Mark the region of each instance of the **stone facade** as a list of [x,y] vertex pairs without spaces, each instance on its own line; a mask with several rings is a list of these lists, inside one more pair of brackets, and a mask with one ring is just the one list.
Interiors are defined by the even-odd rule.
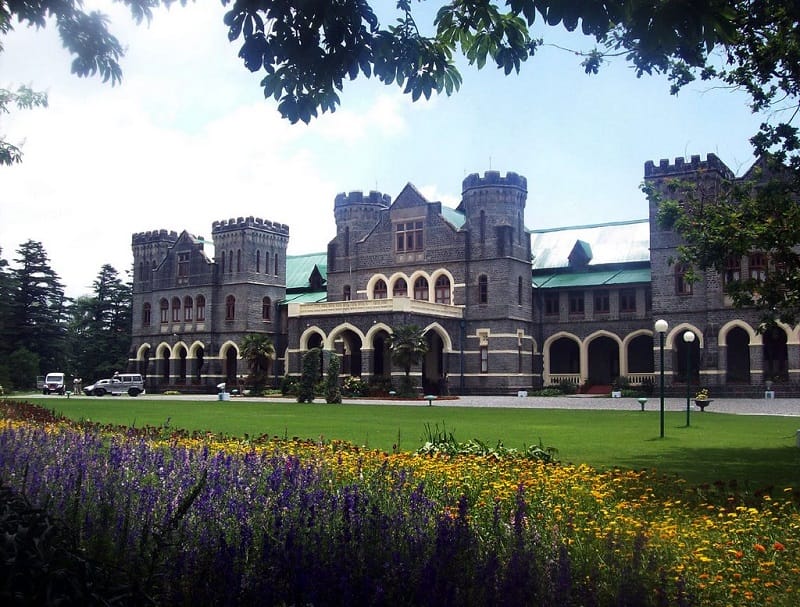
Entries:
[[[135,266],[133,340],[129,367],[146,375],[148,390],[213,390],[218,383],[239,384],[248,373],[239,349],[245,334],[268,333],[279,352],[272,370],[276,385],[284,374],[299,375],[303,353],[315,346],[342,356],[342,374],[380,382],[396,381],[403,372],[391,364],[386,341],[393,327],[414,324],[424,329],[431,350],[413,374],[424,393],[511,393],[563,382],[608,385],[622,375],[634,383],[653,382],[660,363],[660,336],[654,332],[654,319],[666,319],[664,368],[669,387],[685,386],[688,365],[693,384],[702,383],[715,391],[738,390],[761,391],[767,378],[792,384],[800,370],[797,328],[782,328],[783,334],[758,335],[754,313],[733,310],[723,293],[723,277],[710,274],[688,287],[672,262],[679,242],[675,234],[659,227],[652,207],[647,220],[532,231],[523,226],[528,184],[520,174],[489,171],[463,180],[461,201],[456,210],[428,200],[410,183],[393,199],[379,192],[338,194],[333,206],[337,230],[325,253],[287,257],[288,226],[252,217],[213,222],[212,241],[164,230],[134,234],[132,242]],[[664,193],[671,178],[702,180],[705,188],[735,177],[713,153],[708,158],[645,163],[645,180]],[[764,258],[754,255],[742,260],[740,272],[758,271]],[[688,347],[681,337],[688,330],[698,338]]]

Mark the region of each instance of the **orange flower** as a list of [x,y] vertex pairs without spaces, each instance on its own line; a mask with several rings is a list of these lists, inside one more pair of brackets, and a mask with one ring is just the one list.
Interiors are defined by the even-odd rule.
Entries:
[[785,546],[781,543],[776,541],[773,545],[773,549],[776,551],[781,551],[785,550]]
[[754,549],[759,552],[764,553],[766,552],[766,550],[764,546],[758,543],[757,542],[754,546]]

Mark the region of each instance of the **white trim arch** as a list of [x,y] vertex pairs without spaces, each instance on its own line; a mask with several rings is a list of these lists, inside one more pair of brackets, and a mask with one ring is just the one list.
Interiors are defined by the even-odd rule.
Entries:
[[700,349],[704,349],[704,337],[702,331],[689,323],[681,323],[669,331],[665,340],[665,349],[671,350],[675,347],[674,340],[678,338],[682,340],[682,336],[685,331],[692,331],[698,339],[698,345]]
[[377,333],[381,331],[384,331],[390,335],[392,334],[392,330],[390,326],[384,323],[377,323],[370,328],[365,335],[364,339],[362,342],[362,350],[367,349],[374,349],[374,339]]
[[452,341],[450,337],[448,332],[437,322],[433,322],[425,327],[423,334],[427,334],[428,331],[433,331],[442,339],[444,352],[448,353],[452,352]]
[[366,285],[367,299],[374,299],[374,289],[375,285],[379,280],[383,280],[387,287],[387,299],[390,295],[389,286],[389,281],[385,275],[381,273],[372,275]]
[[325,350],[334,351],[334,344],[337,338],[343,333],[348,330],[350,330],[360,338],[362,349],[365,342],[365,336],[358,327],[348,322],[346,322],[339,325],[332,330],[325,341]]
[[138,361],[144,360],[144,353],[147,351],[152,351],[152,348],[149,342],[144,342],[146,343],[141,344],[137,350],[136,359]]
[[[165,358],[173,358],[173,352],[171,346],[166,342],[161,342],[156,348],[156,357],[160,359]],[[163,357],[163,353],[165,349],[169,353],[169,357]]]
[[439,277],[445,275],[448,279],[449,283],[450,297],[449,296],[450,304],[448,305],[454,305],[454,290],[455,280],[451,272],[445,268],[439,268],[432,273],[430,278],[429,291],[433,289],[433,298],[430,300],[435,302],[436,297],[435,296],[436,282]]
[[237,359],[241,359],[241,355],[239,349],[239,348],[235,342],[231,340],[227,340],[220,346],[219,353],[219,358],[225,358],[229,349],[232,348],[236,351]]
[[734,328],[740,328],[746,331],[749,337],[749,343],[751,346],[756,345],[763,345],[762,336],[755,331],[749,324],[740,319],[736,319],[728,322],[721,327],[718,334],[718,340],[717,342],[719,346],[726,346],[726,339],[729,332]]
[[187,359],[189,355],[189,348],[186,343],[182,339],[172,346],[171,353],[171,359],[180,359],[178,352],[181,347],[185,348],[187,355]]
[[581,373],[582,379],[589,376],[589,347],[591,343],[599,338],[604,337],[609,338],[617,344],[617,353],[620,375],[623,375],[623,359],[624,355],[622,351],[622,339],[616,334],[604,329],[600,329],[592,333],[586,337],[580,347],[580,353],[579,351]]
[[425,278],[428,284],[428,298],[425,300],[418,300],[423,301],[434,302],[434,287],[431,281],[430,275],[426,272],[421,270],[416,270],[410,277],[408,285],[410,299],[417,299],[414,297],[415,285],[417,279],[421,277]]
[[327,336],[323,330],[316,326],[312,326],[305,329],[301,335],[299,341],[299,351],[308,351],[308,342],[313,335],[319,335],[321,338],[321,343],[324,347],[325,342],[326,344]]
[[559,331],[546,339],[542,347],[543,364],[542,373],[545,385],[551,384],[551,348],[554,342],[561,339],[567,339],[576,343],[579,350],[579,372],[580,380],[579,384],[585,381],[586,368],[582,366],[584,362],[583,357],[583,344],[580,338],[574,334],[566,331]]
[[412,291],[410,284],[410,280],[407,274],[403,272],[396,272],[392,275],[387,283],[388,289],[388,298],[394,298],[394,290],[396,282],[401,279],[405,280],[406,286],[406,297],[412,297],[408,294]]
[[206,348],[204,343],[199,340],[193,342],[188,351],[188,358],[196,358],[198,349],[201,348],[203,349],[205,355]]
[[653,330],[645,329],[638,329],[627,334],[622,340],[622,347],[627,349],[631,341],[636,338],[642,336],[649,336],[655,340],[655,335]]

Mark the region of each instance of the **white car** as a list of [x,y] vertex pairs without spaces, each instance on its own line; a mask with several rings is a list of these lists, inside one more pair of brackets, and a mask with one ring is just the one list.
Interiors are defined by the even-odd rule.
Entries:
[[84,392],[86,395],[103,396],[106,394],[110,394],[116,396],[123,394],[126,390],[123,383],[118,379],[110,378],[112,379],[102,379],[90,385],[84,387]]

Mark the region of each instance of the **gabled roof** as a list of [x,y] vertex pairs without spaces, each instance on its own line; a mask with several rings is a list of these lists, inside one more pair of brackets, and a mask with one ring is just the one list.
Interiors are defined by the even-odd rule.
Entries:
[[296,290],[310,289],[310,280],[312,275],[316,270],[325,282],[327,279],[327,253],[309,253],[311,254],[287,256],[286,263],[286,285],[287,291]]
[[570,267],[569,258],[579,241],[582,249],[590,251],[591,257],[586,267],[635,262],[650,262],[650,240],[649,221],[644,219],[631,221],[538,230],[531,230],[531,247],[533,258],[532,268],[534,272]]
[[406,208],[427,205],[429,201],[424,196],[410,181],[401,191],[395,199],[391,206],[394,209]]

